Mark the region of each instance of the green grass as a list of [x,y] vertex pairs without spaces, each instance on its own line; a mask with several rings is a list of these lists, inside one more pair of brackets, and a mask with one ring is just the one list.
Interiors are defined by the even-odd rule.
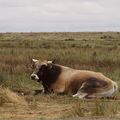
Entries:
[[[30,80],[30,74],[33,72],[30,66],[32,58],[43,59],[51,60],[56,59],[56,63],[71,67],[77,69],[84,69],[102,72],[104,74],[113,80],[117,82],[120,88],[120,51],[120,32],[111,32],[101,33],[103,32],[95,33],[87,33],[81,32],[83,33],[1,33],[0,36],[0,86],[9,88],[13,90],[17,90],[30,91],[35,89],[39,89],[41,85],[36,82]],[[112,101],[97,100],[89,102],[90,101],[82,101],[71,98],[69,95],[62,98],[62,101],[60,96],[53,95],[51,96],[40,96],[36,97],[30,105],[34,109],[39,109],[39,102],[43,102],[47,100],[50,101],[50,104],[56,103],[57,105],[61,104],[70,106],[68,104],[69,102],[72,107],[72,115],[79,116],[104,116],[118,114],[120,110],[119,105],[119,101],[112,102]],[[59,109],[61,110],[65,109],[64,107]],[[61,103],[64,99],[65,103]],[[67,113],[65,113],[69,115],[69,109]],[[120,96],[120,94],[117,95]],[[49,110],[49,105],[48,108]]]
[[[29,80],[30,73],[32,73],[32,71],[30,67],[31,62],[30,64],[32,58],[44,59],[51,60],[56,59],[56,63],[79,69],[86,69],[91,70],[98,71],[102,72],[116,81],[119,81],[120,71],[119,72],[120,60],[120,33],[109,32],[107,33],[10,33],[2,34],[1,32],[0,39],[0,76],[1,80],[0,81],[2,81],[2,79],[6,78],[5,82],[6,81],[18,81],[14,83],[16,84],[21,78],[23,83],[26,78],[26,84],[24,82],[24,86],[27,85]],[[22,79],[21,76],[25,76]],[[5,76],[10,76],[8,77]]]

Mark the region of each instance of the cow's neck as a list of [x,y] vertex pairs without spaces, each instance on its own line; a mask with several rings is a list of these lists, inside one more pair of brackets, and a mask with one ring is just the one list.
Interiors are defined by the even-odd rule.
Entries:
[[58,65],[54,64],[51,69],[47,70],[43,76],[43,80],[41,81],[43,81],[43,85],[45,85],[49,87],[50,85],[56,82],[58,78],[61,73],[61,67]]

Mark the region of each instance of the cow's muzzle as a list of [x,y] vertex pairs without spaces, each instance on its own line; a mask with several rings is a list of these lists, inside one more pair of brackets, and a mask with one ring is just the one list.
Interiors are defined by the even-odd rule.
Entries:
[[39,80],[39,77],[35,74],[31,74],[31,79],[34,80]]

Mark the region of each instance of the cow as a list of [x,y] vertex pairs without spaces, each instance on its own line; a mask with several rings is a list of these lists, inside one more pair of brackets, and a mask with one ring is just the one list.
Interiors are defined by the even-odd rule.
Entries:
[[71,93],[73,97],[79,97],[80,99],[89,98],[101,98],[114,97],[118,90],[118,86],[116,82],[103,75],[102,73],[98,72],[91,71],[87,70],[79,70],[57,64],[54,63],[54,61],[46,61],[48,60],[41,61],[36,59],[32,59],[32,66],[34,70],[34,71],[31,75],[31,79],[34,80],[36,80],[38,82],[42,82],[44,93],[49,93],[66,94]]

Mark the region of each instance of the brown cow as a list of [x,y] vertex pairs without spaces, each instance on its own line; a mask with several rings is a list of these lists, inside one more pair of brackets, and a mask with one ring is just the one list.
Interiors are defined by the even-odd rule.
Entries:
[[42,81],[42,84],[44,89],[44,93],[48,93],[53,92],[57,93],[62,94],[72,93],[74,98],[76,96],[82,99],[83,98],[93,98],[98,97],[96,98],[107,97],[112,97],[116,94],[118,90],[118,86],[117,83],[108,78],[102,74],[102,73],[85,70],[78,70],[63,66],[56,64],[55,64],[51,61],[45,61],[47,60],[40,62],[39,60],[33,59],[33,65],[34,71],[31,75],[31,79],[33,80],[37,80],[38,82]]

